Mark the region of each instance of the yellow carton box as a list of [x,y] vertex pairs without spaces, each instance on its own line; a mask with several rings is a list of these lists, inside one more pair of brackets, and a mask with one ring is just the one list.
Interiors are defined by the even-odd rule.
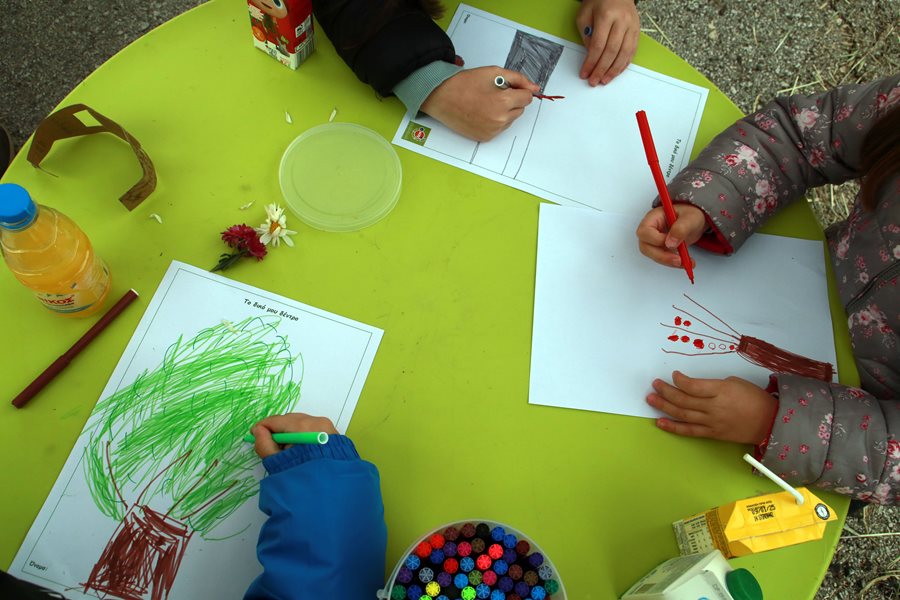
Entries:
[[682,555],[706,553],[718,548],[728,559],[809,541],[821,539],[825,530],[826,523],[836,519],[834,511],[806,488],[796,488],[803,495],[804,501],[801,505],[789,492],[781,492],[744,499],[718,507],[673,523],[679,549]]

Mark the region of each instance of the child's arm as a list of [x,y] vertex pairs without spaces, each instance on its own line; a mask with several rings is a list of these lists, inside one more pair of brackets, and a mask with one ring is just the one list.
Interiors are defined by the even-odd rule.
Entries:
[[260,533],[257,552],[263,571],[246,592],[245,599],[374,598],[377,590],[383,585],[386,533],[378,472],[373,464],[361,460],[349,438],[332,433],[326,445],[295,445],[281,451],[271,438],[271,433],[279,431],[335,431],[329,420],[302,415],[285,415],[264,420],[253,429],[257,450],[269,475],[260,483],[260,509],[269,516]]
[[[669,191],[675,203],[686,203],[702,209],[709,228],[696,244],[711,251],[729,254],[738,249],[751,234],[783,206],[803,196],[808,189],[828,183],[839,183],[859,177],[862,141],[872,125],[900,96],[900,74],[871,83],[843,86],[821,95],[781,97],[757,113],[740,120],[715,138],[694,161],[670,182]],[[653,215],[662,211],[656,207],[645,218],[637,232],[641,242],[648,243],[666,229],[658,229],[659,220]]]
[[758,445],[756,455],[766,466],[790,483],[797,485],[810,485],[882,504],[900,504],[900,400],[879,399],[859,389],[794,375],[772,375],[769,389],[765,390],[738,378],[719,380],[691,378],[676,372],[671,385],[660,380],[653,381],[654,392],[648,396],[647,402],[669,416],[656,421],[660,429],[681,435]]
[[877,398],[860,389],[798,376],[781,374],[776,377],[779,404],[771,434],[758,453],[765,465],[789,482],[799,485],[811,485],[879,504],[900,504],[900,400]]

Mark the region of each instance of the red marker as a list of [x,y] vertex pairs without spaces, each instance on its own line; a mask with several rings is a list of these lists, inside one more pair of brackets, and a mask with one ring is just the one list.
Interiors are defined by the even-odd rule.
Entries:
[[[658,158],[645,111],[641,110],[636,115],[645,152],[662,204],[669,229],[673,226],[677,218],[659,163]],[[686,244],[682,241],[677,248],[683,266],[692,284],[694,284],[694,278],[691,261]]]

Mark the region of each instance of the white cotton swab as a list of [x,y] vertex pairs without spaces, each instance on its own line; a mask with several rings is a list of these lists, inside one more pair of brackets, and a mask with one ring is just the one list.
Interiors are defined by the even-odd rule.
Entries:
[[777,485],[794,496],[798,505],[802,505],[805,501],[803,495],[796,489],[790,485],[761,463],[750,455],[745,453],[743,459],[758,470]]

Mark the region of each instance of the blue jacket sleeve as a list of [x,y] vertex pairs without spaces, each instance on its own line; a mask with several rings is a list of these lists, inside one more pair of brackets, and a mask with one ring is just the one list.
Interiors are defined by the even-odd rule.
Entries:
[[375,598],[375,592],[383,586],[386,532],[378,471],[374,465],[360,459],[351,441],[344,436],[332,435],[326,445],[297,445],[265,459],[263,463],[269,474],[260,484],[260,508],[268,517],[260,532],[257,551],[264,572],[250,585],[244,600],[271,599],[285,600],[298,599]]

